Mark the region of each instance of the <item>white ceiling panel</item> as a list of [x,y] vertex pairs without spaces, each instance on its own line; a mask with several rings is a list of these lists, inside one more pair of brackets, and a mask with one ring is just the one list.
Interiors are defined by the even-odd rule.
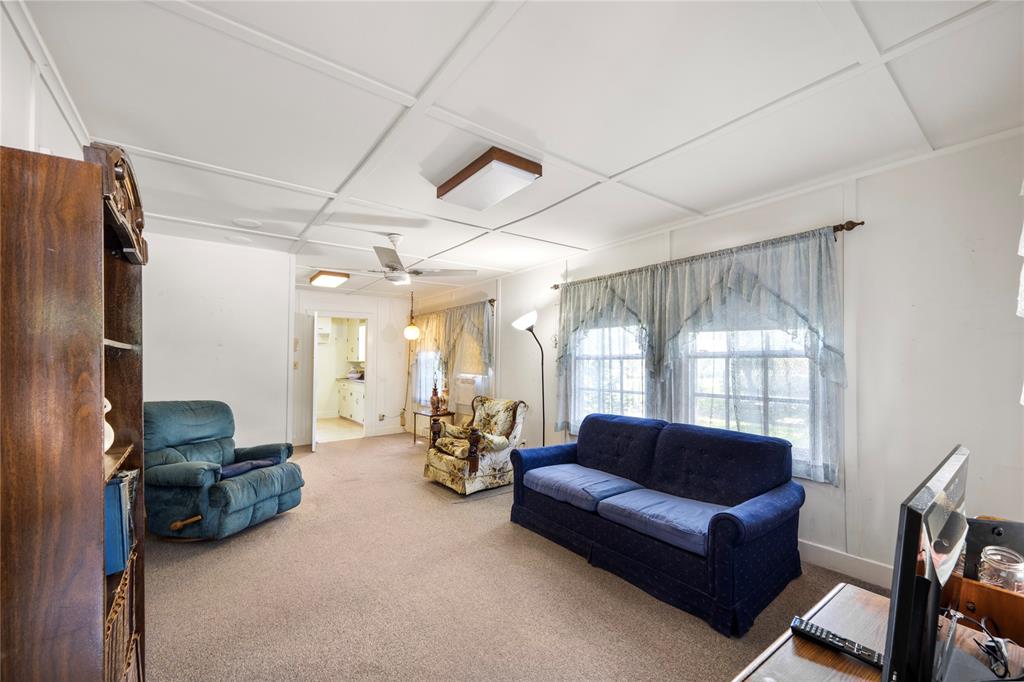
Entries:
[[259,231],[296,236],[314,216],[324,203],[324,198],[196,168],[135,154],[131,159],[138,179],[144,209],[149,212],[229,225],[236,219],[257,220],[263,224]]
[[175,221],[166,220],[147,215],[145,222],[145,233],[155,233],[200,240],[281,251],[287,251],[294,244],[293,240],[229,229],[210,226],[203,226]]
[[539,3],[525,5],[484,52],[440,100],[440,105],[482,125],[607,174],[616,173],[839,70],[854,62],[815,3]]
[[543,164],[543,176],[526,188],[488,209],[477,211],[437,199],[436,188],[494,145],[488,141],[430,118],[423,118],[415,122],[402,132],[403,144],[397,145],[398,151],[367,175],[352,191],[356,197],[486,228],[494,228],[543,209],[592,184],[591,176],[557,164],[544,164],[544,158],[533,158]]
[[479,16],[486,2],[239,2],[204,3],[204,7],[340,65],[347,67],[410,94],[418,92]]
[[898,158],[918,151],[919,135],[881,66],[750,122],[730,132],[684,148],[677,154],[658,161],[629,176],[627,183],[706,212],[814,180],[868,163]]
[[605,183],[596,186],[544,212],[508,226],[504,232],[547,240],[583,248],[594,248],[640,234],[664,223],[694,215],[617,183]]
[[325,223],[314,227],[307,236],[312,240],[368,248],[375,246],[391,246],[386,236],[389,232],[404,236],[399,249],[400,254],[412,254],[424,258],[478,236],[483,230],[458,224],[415,216],[401,212],[389,212],[351,202],[341,202],[335,209]]
[[915,0],[911,1],[855,1],[857,11],[867,28],[877,47],[883,51],[950,19],[981,3],[974,1],[932,0]]
[[1024,59],[1024,36],[1022,30],[1024,5],[1012,2],[1003,11],[941,38],[889,63],[892,73],[933,145],[943,147],[1015,127],[1024,123],[1024,107],[1022,63]]
[[319,269],[325,269],[336,270],[353,273],[380,269],[380,263],[372,250],[366,250],[320,244],[306,243],[297,254],[296,261],[298,266],[307,266]]
[[473,241],[445,252],[437,258],[464,266],[511,271],[518,270],[561,258],[567,258],[582,252],[578,249],[540,241],[514,235],[498,232],[485,235]]
[[[147,3],[47,2],[30,4],[31,12],[92,135],[248,172],[328,190],[336,187],[396,117],[402,107]],[[87,36],[113,36],[117,39],[83,39]]]

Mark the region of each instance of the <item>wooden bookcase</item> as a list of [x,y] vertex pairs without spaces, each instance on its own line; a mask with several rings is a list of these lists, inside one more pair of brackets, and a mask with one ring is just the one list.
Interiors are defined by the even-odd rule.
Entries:
[[[0,677],[6,680],[142,680],[144,667],[144,520],[142,378],[141,266],[126,258],[123,238],[105,206],[105,172],[92,148],[86,148],[86,162],[0,147],[0,464]],[[140,470],[133,510],[135,543],[125,572],[104,576],[104,490],[106,482],[120,469]],[[105,417],[115,430],[115,445],[103,454],[104,395],[114,407]]]

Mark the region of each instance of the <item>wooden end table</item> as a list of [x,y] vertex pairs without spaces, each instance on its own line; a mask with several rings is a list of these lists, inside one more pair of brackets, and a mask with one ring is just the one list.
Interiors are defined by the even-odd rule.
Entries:
[[413,445],[415,445],[417,441],[417,416],[423,416],[428,418],[442,418],[447,417],[451,419],[453,424],[455,413],[451,411],[446,411],[438,413],[431,412],[429,407],[425,406],[421,406],[413,409],[413,430],[412,434],[413,438]]

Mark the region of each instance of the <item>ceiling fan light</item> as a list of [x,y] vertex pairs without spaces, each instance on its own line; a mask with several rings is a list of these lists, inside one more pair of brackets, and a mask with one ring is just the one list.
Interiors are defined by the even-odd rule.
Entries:
[[348,273],[324,271],[320,270],[310,277],[309,283],[313,286],[329,288],[335,288],[348,281],[350,277]]
[[409,285],[411,281],[410,275],[405,272],[393,272],[385,275],[386,280],[397,286]]

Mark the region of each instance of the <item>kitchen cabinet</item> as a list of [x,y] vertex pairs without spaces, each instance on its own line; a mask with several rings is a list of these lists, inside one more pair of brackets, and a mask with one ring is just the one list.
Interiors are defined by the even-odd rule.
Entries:
[[338,380],[338,393],[339,417],[345,418],[361,424],[364,422],[365,406],[365,384],[361,381],[346,379]]

